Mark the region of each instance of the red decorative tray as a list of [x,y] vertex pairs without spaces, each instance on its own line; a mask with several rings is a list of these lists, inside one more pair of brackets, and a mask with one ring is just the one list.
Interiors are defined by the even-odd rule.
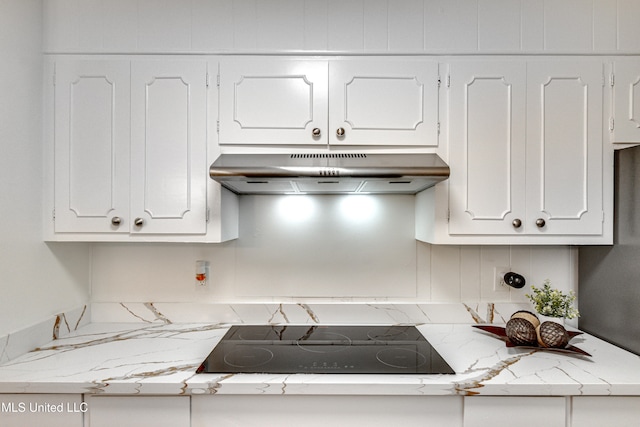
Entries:
[[[548,351],[554,351],[590,356],[592,355],[583,350],[570,344],[563,348],[550,348],[538,346],[518,346],[511,342],[507,337],[505,327],[490,325],[471,325],[474,327],[495,335],[500,339],[504,341],[507,347],[532,348]],[[583,333],[579,331],[571,331],[567,330],[570,339]]]

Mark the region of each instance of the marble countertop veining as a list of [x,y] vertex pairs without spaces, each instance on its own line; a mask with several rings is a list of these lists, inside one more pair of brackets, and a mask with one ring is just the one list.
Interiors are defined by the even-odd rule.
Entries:
[[209,323],[90,323],[66,336],[0,365],[0,393],[61,393],[174,395],[205,394],[370,394],[423,395],[529,395],[533,396],[572,395],[640,395],[640,357],[585,334],[573,339],[573,344],[592,354],[588,357],[525,348],[507,348],[504,342],[467,324],[422,324],[417,327],[457,373],[453,375],[286,374],[196,374],[195,370],[228,329],[229,324]]

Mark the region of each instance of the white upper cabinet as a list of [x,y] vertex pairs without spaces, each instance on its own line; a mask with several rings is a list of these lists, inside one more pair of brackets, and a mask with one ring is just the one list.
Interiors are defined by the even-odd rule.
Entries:
[[511,222],[523,219],[526,204],[525,189],[526,170],[525,143],[526,108],[526,64],[522,62],[454,62],[450,67],[449,148],[451,174],[449,179],[450,195],[450,220],[449,229],[452,234],[507,234],[515,232]]
[[449,188],[448,235],[454,237],[452,242],[495,243],[544,243],[546,236],[555,238],[545,241],[564,244],[581,243],[586,237],[594,242],[604,238],[605,199],[603,195],[603,183],[605,179],[603,135],[603,64],[598,61],[499,61],[468,62],[461,60],[450,64],[449,113],[449,159],[451,174],[448,184]]
[[313,146],[344,145],[438,146],[438,63],[425,60],[369,59],[371,58],[324,60],[317,59],[271,58],[256,59],[230,58],[220,63],[220,97],[219,144],[289,144]]
[[610,120],[611,141],[621,143],[636,143],[640,142],[640,60],[636,59],[625,59],[614,62],[614,71],[611,82],[613,85],[613,115]]
[[55,232],[94,232],[105,233],[129,232],[129,139],[130,69],[128,61],[60,61],[56,64],[55,87],[55,190]]
[[131,213],[133,220],[131,231],[135,233],[157,233],[202,234],[206,232],[207,159],[206,140],[206,93],[207,63],[198,61],[137,61],[132,64],[131,88],[132,92],[131,112],[132,120],[131,169]]
[[[430,58],[370,57],[253,57],[197,58],[149,56],[108,58],[52,58],[48,67],[55,63],[54,85],[47,87],[45,126],[55,139],[46,149],[51,161],[47,208],[55,211],[46,232],[48,240],[223,241],[237,237],[237,198],[208,178],[208,165],[225,149],[283,150],[287,147],[403,147],[412,151],[437,150],[452,168],[449,180],[417,196],[417,238],[433,243],[514,244],[570,244],[611,242],[612,146],[604,143],[604,64],[596,58],[454,58],[440,68],[449,72],[439,91],[439,64]],[[626,86],[628,112],[634,117],[637,60],[617,61],[615,90]],[[442,129],[447,144],[439,144],[439,113],[447,119]],[[427,214],[422,204],[436,206]],[[614,95],[616,106],[622,96]]]
[[601,235],[603,231],[603,101],[603,64],[598,61],[530,62],[527,67],[527,108],[528,112],[527,135],[527,207],[525,232],[562,235]]
[[219,140],[221,144],[316,144],[321,145],[327,143],[326,125],[327,121],[327,61],[287,59],[244,59],[240,58],[223,60],[220,65]]
[[[207,89],[207,72],[209,65],[206,60],[149,58],[128,60],[91,60],[60,58],[55,60],[54,90],[47,89],[47,117],[52,117],[53,148],[47,150],[52,167],[46,167],[53,181],[52,196],[47,195],[53,214],[51,222],[46,221],[46,240],[115,241],[222,241],[237,238],[237,198],[208,178],[208,166],[215,154],[215,150],[209,153],[207,139],[207,110],[217,111],[217,89]],[[212,61],[214,76],[218,63]]]
[[333,144],[430,146],[438,146],[438,63],[429,61],[383,60],[360,59],[356,60],[333,61],[329,63],[329,143]]

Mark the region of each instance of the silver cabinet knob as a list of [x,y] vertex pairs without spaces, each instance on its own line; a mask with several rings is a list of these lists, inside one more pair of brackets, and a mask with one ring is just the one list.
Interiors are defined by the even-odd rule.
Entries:
[[512,221],[512,223],[513,227],[517,229],[521,227],[522,223],[523,222],[519,219],[517,218]]
[[541,228],[545,226],[546,224],[545,220],[541,218],[538,218],[535,223],[538,228]]
[[336,135],[339,137],[343,137],[345,134],[345,129],[343,128],[338,128],[336,131]]
[[142,227],[144,224],[144,219],[139,217],[134,220],[134,225],[138,227]]
[[318,128],[314,128],[312,131],[312,136],[315,137],[320,137],[321,135],[321,130]]
[[114,216],[111,220],[111,224],[116,227],[120,225],[122,221],[120,217],[116,216]]

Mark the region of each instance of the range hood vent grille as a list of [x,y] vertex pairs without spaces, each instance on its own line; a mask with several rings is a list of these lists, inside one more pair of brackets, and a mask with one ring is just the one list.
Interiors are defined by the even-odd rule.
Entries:
[[309,159],[336,158],[343,159],[348,158],[346,159],[359,158],[367,158],[367,154],[360,154],[356,153],[352,154],[338,153],[313,153],[309,154],[291,154],[290,157],[292,159]]

